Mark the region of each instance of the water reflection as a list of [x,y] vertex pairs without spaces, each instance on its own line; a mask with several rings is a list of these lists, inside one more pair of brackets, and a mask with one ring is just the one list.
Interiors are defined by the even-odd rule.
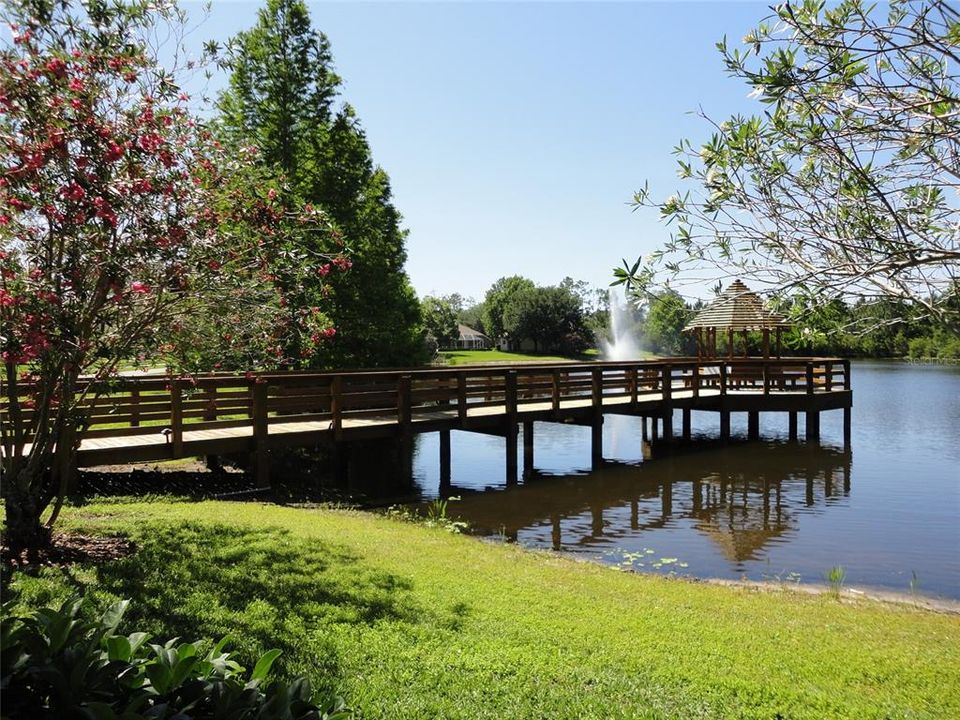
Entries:
[[797,512],[823,511],[831,500],[849,495],[851,455],[832,448],[780,443],[752,444],[749,454],[741,447],[706,449],[638,465],[610,463],[589,475],[531,476],[523,485],[496,491],[477,492],[468,488],[451,488],[461,498],[454,510],[480,535],[499,535],[534,546],[577,552],[594,552],[612,547],[624,549],[642,542],[654,543],[644,534],[689,526],[706,538],[733,564],[757,559],[765,545],[797,530]]
[[[463,497],[449,509],[472,524],[478,534],[511,539],[528,546],[553,548],[641,571],[678,572],[705,577],[781,577],[821,583],[830,567],[844,565],[851,586],[879,586],[909,593],[919,583],[921,593],[960,598],[960,436],[960,367],[917,366],[898,363],[856,363],[852,375],[855,400],[851,454],[843,451],[841,413],[823,413],[820,444],[790,443],[786,413],[761,415],[761,442],[747,442],[746,416],[733,415],[730,433],[741,441],[724,448],[709,441],[720,433],[716,413],[693,413],[693,446],[650,460],[638,418],[607,416],[604,426],[604,450],[608,463],[591,473],[589,428],[537,422],[534,471],[517,487],[504,486],[504,439],[467,433],[453,433],[451,486],[443,492]],[[435,435],[420,436],[412,501],[428,501],[439,494],[438,445]]]

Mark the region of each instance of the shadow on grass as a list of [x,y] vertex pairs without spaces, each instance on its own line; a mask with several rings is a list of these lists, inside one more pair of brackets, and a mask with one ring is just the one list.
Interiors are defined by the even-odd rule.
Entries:
[[186,640],[231,636],[230,647],[246,665],[268,649],[278,648],[283,651],[277,667],[284,674],[307,674],[321,685],[338,677],[335,649],[328,638],[345,626],[370,625],[383,621],[415,624],[429,619],[431,614],[416,607],[410,598],[410,581],[368,566],[343,547],[313,539],[299,538],[280,528],[244,529],[215,523],[152,524],[137,533],[138,552],[132,556],[96,567],[95,593],[133,600],[125,627],[149,632],[159,639],[178,636]]

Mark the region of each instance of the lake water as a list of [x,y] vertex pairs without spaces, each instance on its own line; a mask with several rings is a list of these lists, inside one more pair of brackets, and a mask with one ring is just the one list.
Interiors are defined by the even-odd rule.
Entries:
[[[645,462],[639,418],[606,416],[604,428],[605,467],[591,472],[589,428],[547,423],[535,424],[535,473],[509,488],[504,481],[504,440],[465,432],[452,432],[452,494],[460,499],[450,503],[448,514],[466,520],[474,533],[538,548],[552,549],[639,571],[723,578],[821,583],[832,566],[843,566],[847,585],[960,598],[960,367],[877,362],[854,362],[852,376],[854,397],[852,445],[843,449],[841,410],[822,413],[820,444],[808,444],[802,441],[788,443],[786,414],[761,414],[761,441],[746,441],[746,415],[732,414],[731,431],[735,441],[723,448],[714,439],[720,434],[717,413],[693,413],[694,443],[670,456],[659,452]],[[432,434],[419,438],[413,471],[418,495],[425,500],[439,496],[439,436]]]

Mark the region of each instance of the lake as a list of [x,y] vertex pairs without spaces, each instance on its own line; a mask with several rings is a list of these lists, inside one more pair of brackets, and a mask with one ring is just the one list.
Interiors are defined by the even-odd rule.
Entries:
[[[471,533],[579,556],[637,571],[719,578],[824,583],[829,569],[841,565],[846,573],[845,584],[960,599],[960,367],[892,362],[854,362],[852,371],[853,431],[850,449],[842,448],[842,411],[822,413],[820,444],[803,443],[792,443],[787,440],[787,414],[761,414],[761,441],[747,442],[746,414],[731,416],[732,443],[720,446],[718,414],[693,412],[693,443],[669,455],[658,448],[645,460],[639,418],[607,415],[604,426],[604,467],[590,471],[590,428],[548,423],[535,424],[535,472],[512,487],[504,483],[504,441],[500,438],[458,431],[452,432],[452,487],[448,515],[468,521]],[[439,436],[420,436],[413,466],[417,495],[426,501],[439,496]]]

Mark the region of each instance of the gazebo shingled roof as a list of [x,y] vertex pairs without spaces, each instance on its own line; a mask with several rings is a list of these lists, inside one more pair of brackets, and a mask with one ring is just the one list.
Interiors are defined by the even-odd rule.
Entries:
[[761,299],[739,280],[735,280],[711,303],[697,314],[684,329],[686,331],[695,330],[699,328],[722,328],[736,331],[772,329],[789,327],[787,320],[783,317],[766,309]]
[[744,354],[747,354],[747,333],[756,330],[763,332],[763,357],[769,357],[770,347],[770,332],[775,330],[776,340],[776,356],[780,357],[781,337],[782,330],[791,326],[786,318],[767,309],[760,297],[739,280],[735,280],[711,303],[697,314],[684,328],[684,332],[695,332],[697,339],[697,357],[717,357],[717,329],[723,329],[727,332],[729,358],[733,358],[734,332],[744,333]]

